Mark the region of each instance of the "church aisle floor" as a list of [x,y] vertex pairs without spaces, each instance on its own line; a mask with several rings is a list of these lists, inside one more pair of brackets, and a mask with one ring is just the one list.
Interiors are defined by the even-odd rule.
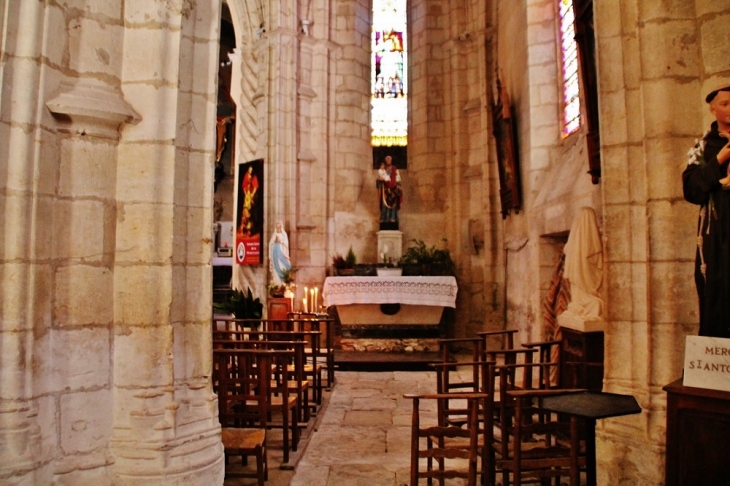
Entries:
[[[412,401],[402,397],[407,393],[435,393],[435,374],[431,372],[352,372],[337,372],[337,382],[331,391],[326,393],[324,406],[315,422],[305,433],[299,451],[293,454],[290,461],[295,470],[280,470],[281,456],[280,431],[269,431],[269,479],[266,486],[400,486],[409,484],[410,455],[410,432]],[[225,486],[245,486],[256,484],[256,480],[228,477]],[[235,471],[234,458],[226,471]]]

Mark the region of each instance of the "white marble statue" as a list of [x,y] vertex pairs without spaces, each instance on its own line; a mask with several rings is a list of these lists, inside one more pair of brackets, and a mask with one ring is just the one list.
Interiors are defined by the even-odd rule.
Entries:
[[291,264],[289,252],[289,242],[287,234],[284,230],[282,221],[277,221],[274,232],[269,242],[269,261],[273,284],[279,286],[284,285],[284,281],[285,273],[291,271]]

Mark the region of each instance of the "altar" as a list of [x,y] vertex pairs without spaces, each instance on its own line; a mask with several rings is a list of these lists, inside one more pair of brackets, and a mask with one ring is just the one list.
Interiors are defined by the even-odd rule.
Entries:
[[387,351],[433,351],[438,345],[436,340],[446,336],[448,321],[445,310],[455,307],[458,288],[454,277],[446,276],[431,277],[425,276],[395,277],[328,277],[325,281],[322,294],[324,304],[337,319],[335,340],[341,349]]

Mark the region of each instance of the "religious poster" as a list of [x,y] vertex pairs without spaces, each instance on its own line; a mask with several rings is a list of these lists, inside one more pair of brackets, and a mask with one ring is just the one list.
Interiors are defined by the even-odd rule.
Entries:
[[237,190],[236,235],[236,244],[235,248],[236,262],[240,265],[257,265],[262,263],[262,238],[264,221],[263,200],[264,185],[263,170],[263,159],[239,163]]

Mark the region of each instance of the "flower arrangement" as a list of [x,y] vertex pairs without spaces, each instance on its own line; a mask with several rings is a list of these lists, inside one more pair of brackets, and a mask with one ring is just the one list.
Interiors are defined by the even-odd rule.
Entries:
[[351,245],[345,257],[338,253],[333,256],[332,260],[333,268],[335,269],[335,273],[342,275],[345,274],[354,274],[354,270],[357,263],[357,258]]

